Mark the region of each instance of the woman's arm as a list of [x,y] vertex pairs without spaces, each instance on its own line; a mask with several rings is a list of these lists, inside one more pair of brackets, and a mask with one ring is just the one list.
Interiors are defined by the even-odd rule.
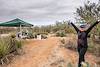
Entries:
[[93,28],[93,27],[97,25],[100,21],[96,21],[95,23],[88,28],[86,32],[89,33]]
[[77,33],[79,30],[72,22],[71,22],[72,27],[73,26]]

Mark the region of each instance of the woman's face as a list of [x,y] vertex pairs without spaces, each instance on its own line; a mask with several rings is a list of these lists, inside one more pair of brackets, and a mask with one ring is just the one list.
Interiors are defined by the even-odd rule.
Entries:
[[86,28],[80,28],[79,27],[80,31],[86,31],[88,29]]

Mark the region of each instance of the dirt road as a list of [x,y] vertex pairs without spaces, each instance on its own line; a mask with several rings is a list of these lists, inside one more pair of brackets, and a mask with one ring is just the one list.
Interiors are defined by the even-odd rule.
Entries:
[[[70,63],[73,64],[73,67],[76,67],[77,63],[78,59],[77,61],[78,57],[77,52],[72,51],[64,48],[59,47],[60,43],[60,38],[54,37],[50,37],[52,38],[49,38],[45,40],[33,40],[29,41],[29,43],[23,46],[25,47],[23,48],[25,52],[25,54],[21,56],[15,57],[16,58],[12,60],[12,64],[11,62],[7,67],[60,67],[60,66],[64,67],[68,67],[69,62]],[[88,62],[92,64],[92,67],[95,62],[95,58],[91,55],[86,55],[86,62],[88,59]]]

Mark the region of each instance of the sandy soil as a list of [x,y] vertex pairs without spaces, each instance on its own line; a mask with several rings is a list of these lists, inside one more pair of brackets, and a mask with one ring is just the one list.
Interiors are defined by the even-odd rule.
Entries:
[[[68,63],[70,66],[69,62],[70,63],[74,66],[71,67],[76,67],[77,65],[78,60],[76,59],[78,59],[78,55],[77,52],[66,49],[62,47],[59,47],[60,43],[61,44],[59,40],[62,38],[56,37],[51,37],[45,40],[29,40],[29,43],[24,45],[23,49],[25,52],[25,54],[20,56],[15,57],[12,61],[7,67],[68,67]],[[87,54],[86,57],[86,61],[92,64],[92,65],[91,67],[95,64],[95,57],[93,55]],[[69,39],[68,37],[67,39]]]

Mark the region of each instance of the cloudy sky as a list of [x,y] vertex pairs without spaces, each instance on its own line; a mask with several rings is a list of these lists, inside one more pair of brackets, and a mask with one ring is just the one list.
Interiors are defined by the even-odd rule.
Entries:
[[[17,18],[19,18],[27,22],[31,23],[35,25],[43,25],[52,24],[56,22],[54,21],[61,21],[65,20],[72,19],[74,18],[74,14],[73,13],[75,12],[76,8],[80,6],[80,5],[84,5],[82,4],[88,0],[0,0],[0,22],[3,22],[11,20]],[[93,2],[99,1],[97,0],[90,0]]]

